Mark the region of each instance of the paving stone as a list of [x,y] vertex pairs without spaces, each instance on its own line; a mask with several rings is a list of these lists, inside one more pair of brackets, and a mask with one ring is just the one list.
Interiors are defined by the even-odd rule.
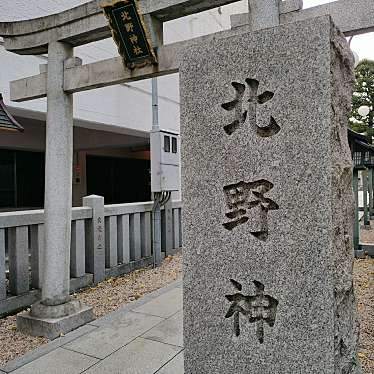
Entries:
[[90,325],[99,326],[110,324],[114,321],[124,318],[128,312],[136,309],[141,306],[178,287],[183,289],[183,284],[181,280],[177,280],[164,287],[146,295],[139,299],[130,303],[124,305],[118,309],[90,323]]
[[181,311],[176,314],[160,323],[153,328],[142,335],[142,337],[153,340],[169,344],[183,347],[183,312]]
[[137,313],[128,312],[125,317],[112,323],[112,326],[104,326],[99,328],[91,333],[84,336],[64,346],[64,348],[96,357],[102,359],[106,357],[131,341],[140,335],[163,321],[163,318]]
[[12,372],[12,374],[78,374],[89,368],[99,361],[95,358],[86,356],[82,354],[63,349],[64,348],[59,348],[44,356]]
[[[154,330],[154,342],[148,340],[152,346],[161,347],[171,347],[172,354],[164,359],[163,353],[159,356],[162,363],[156,365],[154,362],[158,362],[155,356],[152,365],[155,369],[152,374],[165,365],[165,369],[169,363],[180,349],[171,345],[162,344],[162,340],[171,344],[181,344],[182,312],[177,310],[182,308],[181,297],[181,282],[177,281],[140,299],[133,303],[125,305],[117,311],[95,321],[32,351],[0,368],[0,374],[9,372],[30,374],[39,373],[53,374],[82,372],[88,367],[99,361],[94,358],[103,358],[131,341],[154,327],[159,326],[159,330]],[[144,306],[148,309],[152,301],[157,301],[152,304],[159,308],[157,299],[162,298],[160,303],[171,303],[166,310],[160,309],[165,316],[171,314],[169,325],[175,325],[179,331],[173,337],[173,331],[168,331],[166,324],[164,325],[165,318],[131,311]],[[87,365],[80,371],[74,371],[76,366],[80,370],[81,366],[75,364],[76,357],[85,358],[92,355],[93,362]],[[56,354],[63,358],[62,362],[54,359]],[[145,356],[149,345],[145,344]],[[107,373],[106,369],[103,369],[102,373]],[[170,348],[165,351],[170,353]],[[68,365],[63,365],[64,360]],[[180,323],[177,327],[178,318]],[[141,365],[140,373],[143,370]],[[139,351],[140,355],[144,353]]]
[[141,338],[138,338],[132,342],[111,355],[96,365],[84,373],[91,374],[153,374],[181,351],[181,348]]
[[179,288],[176,288],[168,292],[135,309],[136,312],[148,314],[162,317],[167,318],[171,316],[179,311],[183,308],[183,290]]
[[[114,325],[117,326],[122,325],[122,327],[127,326],[134,326],[137,320],[138,321],[139,319],[139,328],[141,328],[141,324],[143,320],[142,318],[151,316],[149,315],[145,314],[131,311],[132,310],[126,310],[112,316],[111,319],[105,319],[101,321],[100,320],[96,326],[101,327],[110,327]],[[164,320],[166,318],[156,316],[152,316],[158,318],[158,323]],[[140,332],[139,335],[141,334]]]
[[156,374],[184,374],[184,356],[183,352],[181,352],[174,358],[157,372]]
[[6,372],[11,372],[45,355],[61,346],[70,342],[77,338],[90,332],[97,329],[97,326],[85,325],[65,335],[35,349],[18,358],[8,362],[8,363],[1,368],[3,370]]

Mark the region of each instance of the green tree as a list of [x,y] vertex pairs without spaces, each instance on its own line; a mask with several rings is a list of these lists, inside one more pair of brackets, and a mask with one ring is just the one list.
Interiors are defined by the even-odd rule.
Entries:
[[[352,108],[351,115],[349,120],[351,129],[360,133],[366,133],[369,140],[374,134],[374,61],[365,59],[359,63],[355,70],[355,88],[352,101]],[[358,109],[362,106],[368,106],[370,110],[368,117],[363,117],[358,113]]]

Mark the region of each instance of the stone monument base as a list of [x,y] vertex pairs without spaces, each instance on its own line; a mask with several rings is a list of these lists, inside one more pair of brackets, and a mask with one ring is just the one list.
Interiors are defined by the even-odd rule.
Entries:
[[83,305],[78,301],[70,301],[70,302],[56,306],[47,306],[39,302],[33,305],[30,312],[24,312],[17,315],[17,326],[18,330],[28,335],[45,337],[49,339],[54,339],[75,329],[95,319],[93,312],[93,308]]

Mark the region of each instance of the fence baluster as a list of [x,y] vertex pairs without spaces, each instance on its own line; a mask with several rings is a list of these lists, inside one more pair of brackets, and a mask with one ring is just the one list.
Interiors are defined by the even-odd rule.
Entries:
[[178,208],[179,216],[179,247],[182,247],[183,246],[182,231],[182,209],[180,208]]
[[73,278],[77,278],[81,277],[85,275],[85,224],[84,220],[78,220],[76,221],[72,221],[71,243],[70,266],[70,276]]
[[129,215],[128,214],[124,215],[120,215],[118,218],[118,229],[117,227],[118,233],[118,262],[121,263],[126,264],[130,262],[130,240]]
[[0,229],[0,300],[2,300],[6,299],[6,269],[5,248],[5,229]]
[[111,268],[117,266],[117,216],[109,216],[111,217],[106,217],[105,222],[105,258],[106,268]]
[[31,281],[31,286],[36,289],[41,289],[42,285],[43,266],[44,244],[44,225],[42,224],[30,226],[30,239],[31,237],[30,246],[30,251]]
[[150,257],[151,255],[151,216],[150,212],[145,212],[145,213],[141,215],[141,253],[142,257]]
[[28,226],[22,226],[20,227],[13,227],[9,229],[9,289],[11,294],[15,295],[19,295],[28,291],[29,291],[29,264],[28,241]]
[[179,226],[179,209],[173,209],[173,247],[174,249],[178,249],[179,248],[180,234],[179,236],[180,231]]
[[132,261],[141,259],[141,224],[140,213],[135,213],[130,215],[130,257]]

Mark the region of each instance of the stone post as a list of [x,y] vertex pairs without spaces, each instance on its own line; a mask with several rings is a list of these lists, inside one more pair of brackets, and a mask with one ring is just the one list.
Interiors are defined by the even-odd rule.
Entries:
[[46,154],[45,181],[45,237],[42,285],[42,301],[32,306],[30,313],[19,315],[17,321],[19,329],[32,335],[39,335],[53,338],[62,333],[68,332],[93,319],[92,308],[83,307],[79,302],[70,301],[69,291],[70,273],[71,216],[72,202],[72,167],[73,145],[73,96],[65,93],[63,89],[64,83],[64,61],[73,56],[73,47],[60,42],[51,42],[48,47],[47,92]]
[[93,274],[95,285],[105,279],[105,236],[104,197],[95,195],[91,195],[83,198],[83,206],[91,207],[93,212],[92,221],[86,221],[86,270]]
[[354,167],[353,170],[353,181],[352,186],[353,184],[354,200],[354,217],[353,234],[353,238],[354,250],[357,251],[359,250],[359,232],[360,228],[359,217],[359,204],[358,183],[358,169]]
[[374,197],[373,192],[374,194],[373,187],[373,177],[374,175],[372,166],[370,166],[368,170],[368,181],[369,199],[369,218],[370,220],[374,213]]
[[353,89],[353,58],[343,34],[336,29],[328,15],[249,33],[243,29],[230,30],[186,48],[182,53],[180,71],[182,156],[183,232],[184,246],[184,312],[185,374],[223,374],[347,373],[358,374],[362,372],[357,358],[358,330],[352,271],[353,254],[352,237],[353,216],[352,163],[347,136],[347,124]]
[[364,223],[364,228],[366,229],[370,229],[370,214],[369,210],[370,206],[368,204],[368,170],[366,169],[361,172],[363,183],[363,201],[364,215],[363,219]]

